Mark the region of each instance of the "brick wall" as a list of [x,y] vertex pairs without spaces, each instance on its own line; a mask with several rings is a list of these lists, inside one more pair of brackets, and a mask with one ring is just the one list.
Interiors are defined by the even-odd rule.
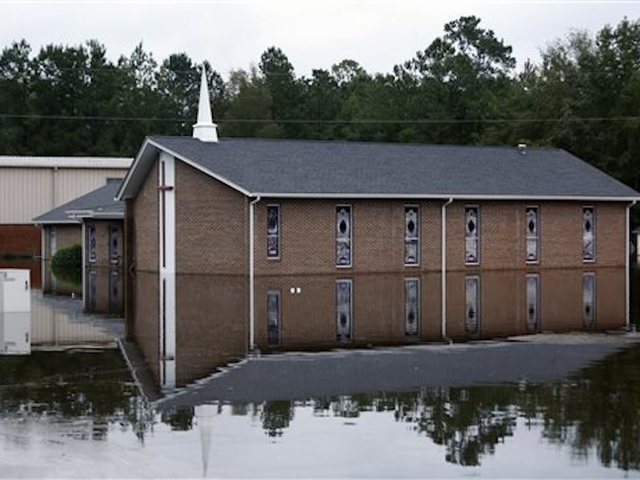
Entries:
[[134,222],[134,235],[136,240],[134,256],[136,271],[158,272],[159,268],[159,203],[157,186],[158,184],[158,169],[157,164],[154,164],[136,198],[127,206],[133,208]]
[[176,272],[183,274],[246,274],[248,270],[247,235],[248,223],[246,198],[240,193],[209,177],[180,161],[176,161],[175,173],[176,217]]
[[[256,273],[262,275],[310,274],[346,272],[355,273],[393,272],[410,274],[414,272],[436,272],[441,270],[441,201],[413,202],[368,200],[351,202],[353,233],[352,248],[353,268],[337,268],[335,264],[335,205],[346,202],[319,200],[286,200],[264,199],[256,207]],[[528,269],[525,258],[525,209],[532,204],[524,202],[455,202],[447,208],[447,270],[452,271],[477,271],[491,269]],[[542,202],[538,205],[540,218],[540,255],[539,268],[582,268],[582,204],[570,202]],[[596,266],[623,266],[625,261],[625,204],[599,203],[596,207]],[[421,205],[421,257],[420,266],[404,266],[404,206],[409,203]],[[480,266],[465,266],[465,205],[477,205],[480,209]],[[280,204],[281,222],[281,259],[270,261],[267,257],[266,217],[268,204]]]
[[[267,293],[271,290],[279,291],[281,298],[281,348],[326,348],[336,346],[350,346],[409,343],[416,339],[405,335],[405,304],[404,281],[408,278],[420,278],[420,340],[432,341],[441,339],[441,286],[439,274],[426,273],[415,277],[398,274],[367,274],[342,276],[320,275],[258,277],[256,281],[256,342],[261,349],[269,349],[267,338]],[[538,269],[539,281],[539,308],[540,330],[559,332],[585,329],[582,314],[583,303],[583,273],[588,271],[596,274],[596,330],[620,328],[625,325],[625,268],[600,268],[596,269]],[[466,309],[465,272],[449,272],[447,279],[447,335],[457,340],[466,340],[476,338],[492,338],[533,333],[527,326],[526,282],[527,270],[492,270],[479,272],[480,290],[480,328],[476,334],[466,330]],[[338,342],[336,336],[336,279],[352,279],[353,323],[353,341],[346,345]],[[301,288],[301,294],[291,294],[290,287]]]
[[33,225],[0,225],[0,256],[11,254],[21,256],[35,256],[40,255],[41,245],[41,228]]
[[[133,275],[128,280],[133,282],[132,290],[136,292],[136,298],[131,307],[133,312],[133,319],[127,318],[127,336],[135,339],[156,378],[159,378],[159,280],[158,276],[159,264],[159,239],[158,226],[159,210],[157,186],[158,182],[158,173],[157,164],[154,164],[136,198],[127,202],[126,207],[133,216],[132,234],[136,240],[131,257],[135,267]],[[128,237],[125,242],[129,241]]]
[[[176,161],[175,174],[176,218],[176,285],[178,324],[176,328],[177,382],[181,384],[204,375],[231,358],[245,354],[248,340],[246,277],[247,268],[247,208],[244,196],[206,176],[180,161]],[[136,292],[136,298],[131,304],[133,319],[127,319],[128,333],[132,333],[141,348],[155,375],[158,376],[159,328],[158,308],[159,300],[159,209],[157,185],[157,165],[153,166],[135,200],[127,202],[127,210],[133,217],[129,222],[131,234],[136,240],[133,246],[136,271],[130,288]],[[217,280],[211,274],[223,275],[223,279]],[[129,235],[124,243],[132,241]]]
[[[264,198],[256,206],[255,247],[256,245],[256,275],[331,274],[390,272],[412,274],[416,272],[439,272],[441,264],[441,201],[410,202],[387,200],[361,200],[349,202],[295,199],[279,200]],[[247,272],[248,249],[247,245],[248,215],[247,199],[241,194],[177,160],[176,167],[176,267],[177,273],[224,274],[243,274]],[[468,202],[456,201],[447,208],[447,270],[476,271],[491,269],[528,269],[525,259],[525,209],[531,202]],[[582,259],[582,202],[538,202],[540,221],[540,260],[536,266],[540,268],[580,268],[584,266]],[[138,270],[158,271],[158,200],[154,166],[133,206],[136,238],[145,240],[137,243],[136,257]],[[625,261],[625,205],[621,203],[598,203],[596,207],[596,267],[623,266]],[[337,268],[335,264],[335,207],[343,202],[352,205],[353,240],[352,245],[353,268]],[[406,204],[420,204],[421,260],[418,267],[404,265],[404,208]],[[465,205],[478,205],[480,210],[480,266],[465,266]],[[280,204],[281,222],[281,259],[267,260],[266,213],[268,204]]]
[[176,383],[181,385],[210,374],[218,367],[227,363],[233,359],[242,359],[248,350],[247,295],[247,284],[245,276],[207,276],[190,274],[177,276],[176,298],[178,315],[178,322],[176,332]]
[[159,285],[157,273],[151,272],[137,271],[135,277],[135,290],[138,297],[134,305],[135,317],[135,321],[127,326],[132,326],[133,330],[133,335],[145,358],[151,370],[157,379],[159,378],[159,350],[160,346],[159,339]]
[[[447,234],[448,250],[447,269],[473,271],[474,267],[464,266],[465,230],[464,213],[466,205],[478,205],[480,210],[480,264],[475,270],[496,269],[516,269],[527,268],[525,260],[525,240],[526,236],[525,213],[527,206],[538,206],[539,210],[540,260],[537,266],[541,268],[577,268],[585,265],[582,260],[582,211],[584,204],[576,202],[539,202],[535,204],[528,202],[455,202],[447,209]],[[624,203],[600,203],[596,205],[596,242],[597,256],[595,264],[599,267],[625,266],[625,223],[626,219]]]

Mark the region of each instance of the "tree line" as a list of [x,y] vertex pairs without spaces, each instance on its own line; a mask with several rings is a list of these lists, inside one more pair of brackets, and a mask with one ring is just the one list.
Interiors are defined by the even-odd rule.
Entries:
[[[528,62],[518,71],[511,47],[473,16],[464,16],[445,24],[443,34],[388,73],[369,73],[355,60],[346,59],[327,69],[314,69],[310,77],[298,76],[283,50],[273,47],[265,50],[256,66],[231,71],[226,81],[206,61],[215,117],[221,136],[463,144],[514,145],[518,143],[565,148],[634,187],[640,189],[640,20],[623,19],[617,26],[607,26],[592,35],[578,30],[543,47],[539,63]],[[27,41],[18,41],[3,49],[0,59],[0,143],[3,154],[90,155],[134,155],[147,134],[190,135],[196,114],[201,66],[184,53],[172,54],[160,63],[140,43],[131,54],[112,61],[107,58],[105,47],[93,39],[79,46],[47,45],[35,55]]]

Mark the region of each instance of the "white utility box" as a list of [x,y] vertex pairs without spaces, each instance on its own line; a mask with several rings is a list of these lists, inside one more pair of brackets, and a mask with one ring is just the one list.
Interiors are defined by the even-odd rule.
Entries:
[[30,271],[25,269],[0,269],[0,313],[30,312],[31,308],[30,275]]
[[30,312],[14,312],[6,313],[0,312],[0,355],[28,355],[31,351],[31,316]]
[[17,355],[30,353],[31,335],[31,312],[30,271],[21,269],[0,269],[0,354],[12,354]]

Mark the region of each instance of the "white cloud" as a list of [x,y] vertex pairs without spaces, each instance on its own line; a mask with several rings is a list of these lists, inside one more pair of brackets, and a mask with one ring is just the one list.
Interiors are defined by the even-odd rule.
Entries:
[[198,62],[207,59],[222,73],[258,62],[260,54],[272,44],[282,48],[296,68],[297,74],[309,75],[312,68],[326,68],[344,58],[356,59],[369,71],[390,71],[393,65],[408,59],[442,33],[443,24],[460,16],[474,14],[483,19],[482,25],[495,31],[497,36],[514,47],[514,53],[521,63],[527,58],[537,59],[538,49],[558,37],[564,36],[572,29],[598,30],[606,23],[617,24],[625,15],[635,20],[640,17],[640,2],[532,1],[458,1],[438,2],[415,0],[297,0],[249,0],[243,1],[130,2],[116,1],[72,2],[0,2],[0,45],[5,46],[11,42],[25,37],[35,49],[50,43],[77,44],[93,37],[105,44],[111,58],[130,53],[140,40],[160,61],[171,53],[184,51]]

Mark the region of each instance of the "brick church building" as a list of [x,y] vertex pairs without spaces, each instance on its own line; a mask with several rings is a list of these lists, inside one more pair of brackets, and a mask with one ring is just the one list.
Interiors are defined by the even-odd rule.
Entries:
[[629,208],[640,197],[638,193],[564,150],[549,148],[425,145],[250,139],[218,139],[203,74],[198,120],[192,137],[147,137],[117,194],[126,203],[125,232],[129,269],[133,274],[127,288],[127,321],[130,335],[136,339],[161,384],[169,387],[201,375],[189,357],[196,351],[208,368],[254,349],[366,345],[506,335],[587,328],[606,329],[625,327],[628,322],[628,270]]

